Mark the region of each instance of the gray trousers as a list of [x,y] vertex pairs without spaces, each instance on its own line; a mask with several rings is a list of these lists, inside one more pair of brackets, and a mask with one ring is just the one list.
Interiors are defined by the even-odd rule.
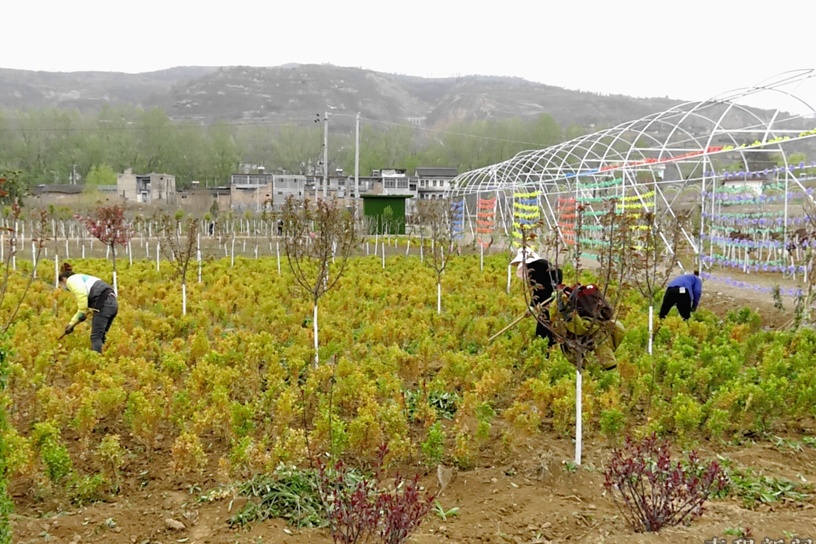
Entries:
[[112,324],[112,323],[118,312],[118,305],[116,297],[111,294],[107,296],[105,301],[101,310],[94,312],[92,322],[91,336],[90,337],[92,350],[101,353],[103,345],[106,339],[106,335]]

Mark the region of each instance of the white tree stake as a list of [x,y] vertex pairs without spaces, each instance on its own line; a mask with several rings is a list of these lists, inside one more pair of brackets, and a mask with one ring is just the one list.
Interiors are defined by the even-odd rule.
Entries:
[[186,315],[187,304],[187,299],[186,284],[182,283],[182,315]]
[[317,303],[314,304],[313,319],[314,338],[315,358],[315,367],[317,367],[319,363],[319,359],[318,346],[319,346],[318,339],[318,307]]
[[54,259],[55,265],[55,289],[59,289],[59,259],[57,254],[55,253]]
[[649,311],[649,316],[648,327],[649,331],[648,346],[648,354],[651,356],[653,353],[653,329],[654,307],[650,304]]
[[577,369],[576,380],[576,432],[575,455],[575,465],[581,465],[582,457],[582,372]]
[[441,315],[441,280],[437,285],[437,310],[439,315]]
[[279,242],[276,242],[276,252],[277,262],[278,274],[281,275],[281,262],[279,248]]
[[158,273],[160,270],[160,242],[157,241],[156,248],[156,269]]
[[115,270],[113,273],[113,285],[114,293],[118,298],[118,288],[117,277],[117,273]]

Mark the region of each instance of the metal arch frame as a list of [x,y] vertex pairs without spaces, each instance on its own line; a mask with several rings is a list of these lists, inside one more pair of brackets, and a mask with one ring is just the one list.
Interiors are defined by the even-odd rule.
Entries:
[[[797,130],[782,129],[785,123],[802,120],[811,115],[816,116],[816,109],[795,92],[807,84],[816,87],[816,69],[787,71],[765,79],[753,86],[723,93],[701,102],[685,102],[664,111],[538,150],[521,151],[508,160],[461,174],[452,181],[445,196],[449,198],[484,192],[493,192],[507,200],[509,190],[534,188],[543,192],[547,207],[543,214],[550,226],[557,225],[557,218],[549,197],[571,193],[575,190],[580,177],[603,176],[619,172],[624,178],[636,170],[649,170],[657,181],[656,170],[662,169],[666,174],[672,167],[675,180],[664,177],[660,183],[654,182],[655,190],[665,208],[663,213],[674,214],[673,207],[678,197],[690,186],[700,183],[701,205],[705,209],[705,187],[708,180],[716,192],[715,176],[707,176],[709,168],[713,172],[714,159],[727,153],[737,153],[746,166],[748,153],[780,153],[787,169],[789,165],[783,145],[812,135],[803,135]],[[763,94],[788,99],[810,111],[808,115],[793,115],[780,118],[781,108],[776,106],[769,121],[762,118],[752,106],[743,104],[747,99]],[[761,145],[744,147],[739,143],[739,134],[762,134]],[[670,201],[661,186],[671,186],[679,183],[683,184]],[[662,138],[649,132],[657,126],[670,128]],[[682,164],[694,163],[693,171],[683,179]],[[699,256],[703,244],[698,247],[691,235],[683,231]],[[638,183],[632,183],[631,187],[644,205]],[[713,146],[731,146],[732,150],[719,150]],[[772,141],[786,134],[790,139],[783,141]],[[694,134],[702,126],[703,138]],[[794,183],[804,190],[800,181],[794,177]],[[785,197],[785,219],[789,207]],[[786,196],[788,180],[790,176],[786,176]]]

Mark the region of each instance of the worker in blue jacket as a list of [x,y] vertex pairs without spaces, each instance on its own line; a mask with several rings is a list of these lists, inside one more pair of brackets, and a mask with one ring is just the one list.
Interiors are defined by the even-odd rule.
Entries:
[[660,319],[664,319],[672,307],[676,306],[681,316],[684,320],[688,320],[692,312],[696,311],[702,294],[702,281],[699,275],[699,271],[695,270],[693,274],[686,274],[677,277],[670,282],[664,296],[659,315]]

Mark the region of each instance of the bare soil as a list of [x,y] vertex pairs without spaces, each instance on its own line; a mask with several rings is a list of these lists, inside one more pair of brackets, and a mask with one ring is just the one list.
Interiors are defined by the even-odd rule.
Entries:
[[[608,456],[609,446],[600,440],[586,444],[584,465],[576,469],[566,463],[573,455],[573,441],[568,437],[545,435],[516,446],[515,451],[497,455],[503,448],[498,442],[490,445],[481,455],[477,469],[456,473],[438,500],[446,510],[458,506],[459,514],[444,521],[432,513],[411,540],[420,543],[443,542],[541,543],[556,542],[651,543],[693,542],[701,544],[715,536],[725,537],[727,529],[742,529],[761,542],[764,537],[789,540],[792,533],[802,538],[816,536],[816,497],[797,504],[782,504],[748,511],[735,501],[710,502],[704,516],[688,527],[667,528],[656,534],[636,534],[625,522],[604,490],[602,470]],[[180,488],[166,477],[158,476],[143,487],[138,475],[143,466],[128,467],[124,491],[110,502],[79,508],[67,507],[55,499],[36,501],[19,485],[13,489],[18,512],[13,516],[16,543],[115,542],[145,544],[184,542],[201,544],[281,542],[302,543],[331,543],[327,529],[294,530],[278,519],[257,524],[249,530],[230,529],[226,521],[246,499],[229,497],[208,504],[196,501],[201,491]],[[760,468],[764,474],[800,481],[816,479],[816,450],[807,447],[799,452],[778,449],[768,444],[745,447],[716,446],[716,451],[738,463]],[[427,472],[422,481],[432,491],[440,489],[436,472]],[[169,466],[166,452],[163,458],[154,459],[153,466]],[[185,524],[183,529],[168,528],[168,518]],[[203,478],[205,489],[215,483],[211,475]],[[702,451],[704,455],[714,456],[714,451]]]

